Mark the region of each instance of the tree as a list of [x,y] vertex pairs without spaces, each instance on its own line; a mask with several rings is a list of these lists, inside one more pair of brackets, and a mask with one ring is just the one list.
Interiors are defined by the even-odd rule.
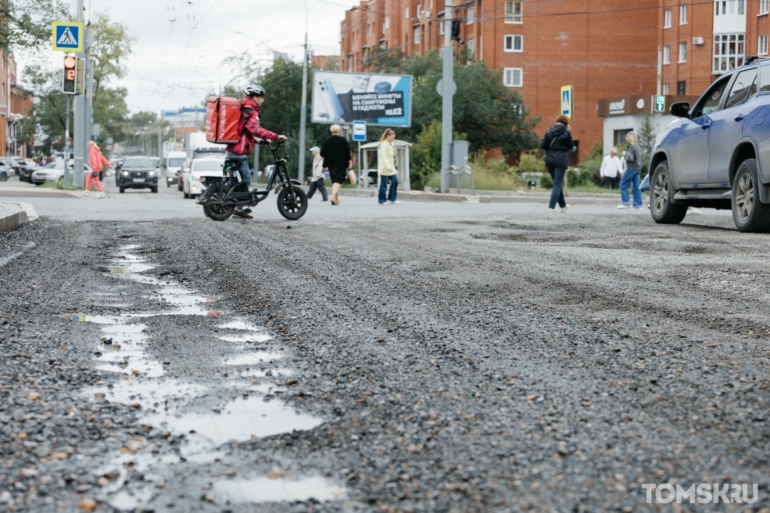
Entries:
[[[442,126],[441,122],[434,120],[427,125],[416,138],[416,141],[410,149],[410,184],[413,189],[418,190],[423,189],[434,174],[438,173],[441,168],[442,144]],[[467,134],[454,133],[453,136],[455,140],[464,140]]]
[[14,50],[38,48],[51,41],[51,20],[65,19],[69,17],[68,10],[65,4],[59,0],[0,0],[0,42],[0,50],[7,58]]
[[97,13],[90,27],[90,33],[94,39],[94,43],[90,49],[89,56],[93,65],[94,101],[96,101],[101,91],[102,84],[112,78],[124,78],[126,71],[122,61],[132,53],[131,46],[136,40],[128,34],[125,24],[118,22],[112,23],[107,15],[103,13]]

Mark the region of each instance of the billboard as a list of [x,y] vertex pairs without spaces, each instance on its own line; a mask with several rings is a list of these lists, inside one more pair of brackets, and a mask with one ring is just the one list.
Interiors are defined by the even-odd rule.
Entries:
[[315,123],[338,124],[351,124],[355,121],[363,121],[372,126],[407,127],[411,126],[412,88],[412,77],[408,75],[399,75],[364,73],[352,73],[315,70],[313,76],[311,121]]

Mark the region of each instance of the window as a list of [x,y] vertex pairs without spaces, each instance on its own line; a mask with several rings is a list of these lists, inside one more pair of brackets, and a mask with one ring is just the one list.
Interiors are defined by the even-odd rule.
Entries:
[[665,9],[664,14],[664,28],[671,28],[672,17],[672,13],[670,7],[669,9]]
[[681,96],[687,95],[686,94],[686,81],[678,81],[677,84],[677,94]]
[[505,35],[504,38],[504,52],[523,52],[523,35]]
[[738,15],[745,15],[745,0],[738,0]]
[[666,83],[662,85],[662,94],[665,95],[669,95],[670,91],[670,88],[668,83]]
[[405,8],[405,18],[409,18],[410,16],[410,11],[409,6],[408,4]]
[[680,5],[679,10],[679,24],[682,25],[687,24],[687,5]]
[[522,1],[505,1],[505,23],[523,23],[523,10]]
[[727,5],[726,7],[727,1],[725,0],[716,0],[715,5],[715,16],[724,15],[727,13]]
[[508,87],[522,87],[523,81],[523,72],[522,68],[504,68],[504,85]]
[[744,103],[757,92],[756,80],[757,76],[757,69],[753,68],[739,73],[726,100],[725,109],[741,105]]
[[713,73],[722,73],[743,65],[745,54],[745,34],[714,34],[714,48]]
[[663,64],[670,64],[670,46],[664,46],[663,49]]
[[764,15],[770,13],[770,0],[760,0],[760,4],[759,15]]
[[758,39],[758,55],[767,55],[768,53],[768,35],[760,35]]
[[421,9],[421,4],[418,4],[416,9],[416,13],[417,19],[420,19],[422,14]]
[[697,118],[702,116],[711,114],[720,110],[720,105],[721,105],[725,90],[729,82],[729,77],[725,77],[712,87],[693,111],[693,118]]
[[368,24],[367,27],[367,36],[371,36],[372,34],[372,25],[374,24]]
[[420,43],[420,39],[421,33],[420,27],[416,27],[414,30],[414,36],[413,41],[415,44],[419,44]]
[[441,19],[438,23],[439,23],[439,33],[440,35],[444,35],[445,33],[445,20]]
[[474,23],[475,19],[475,7],[472,5],[467,7],[467,24],[469,25]]
[[685,42],[680,42],[679,45],[679,51],[678,62],[681,63],[685,63],[687,60],[687,43]]
[[352,54],[349,54],[348,59],[348,71],[351,72],[353,71],[353,58]]
[[388,29],[389,29],[390,25],[389,20],[390,20],[389,16],[386,16],[384,22],[383,28],[383,32]]
[[467,45],[468,62],[469,64],[473,62],[475,58],[475,43],[474,39],[469,39],[467,42],[466,47]]
[[761,86],[759,90],[761,92],[765,92],[770,91],[770,66],[759,66],[760,74],[760,84]]

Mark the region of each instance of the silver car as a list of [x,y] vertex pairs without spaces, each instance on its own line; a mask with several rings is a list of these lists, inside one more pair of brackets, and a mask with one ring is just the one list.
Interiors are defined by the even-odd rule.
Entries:
[[[50,183],[64,180],[64,160],[58,160],[34,171],[31,176],[31,183],[38,185],[45,183]],[[74,170],[74,162],[69,160],[69,167],[71,177]],[[84,163],[84,175],[91,172],[91,167]]]

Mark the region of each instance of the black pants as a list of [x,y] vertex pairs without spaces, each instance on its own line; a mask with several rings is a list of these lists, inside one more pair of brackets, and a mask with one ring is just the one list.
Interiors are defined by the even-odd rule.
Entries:
[[324,180],[323,179],[319,180],[310,182],[309,189],[307,194],[307,198],[311,199],[317,189],[320,191],[322,195],[323,201],[328,201],[328,196],[327,191]]
[[615,178],[605,176],[603,177],[602,178],[602,187],[606,188],[615,189],[617,184],[617,179]]

